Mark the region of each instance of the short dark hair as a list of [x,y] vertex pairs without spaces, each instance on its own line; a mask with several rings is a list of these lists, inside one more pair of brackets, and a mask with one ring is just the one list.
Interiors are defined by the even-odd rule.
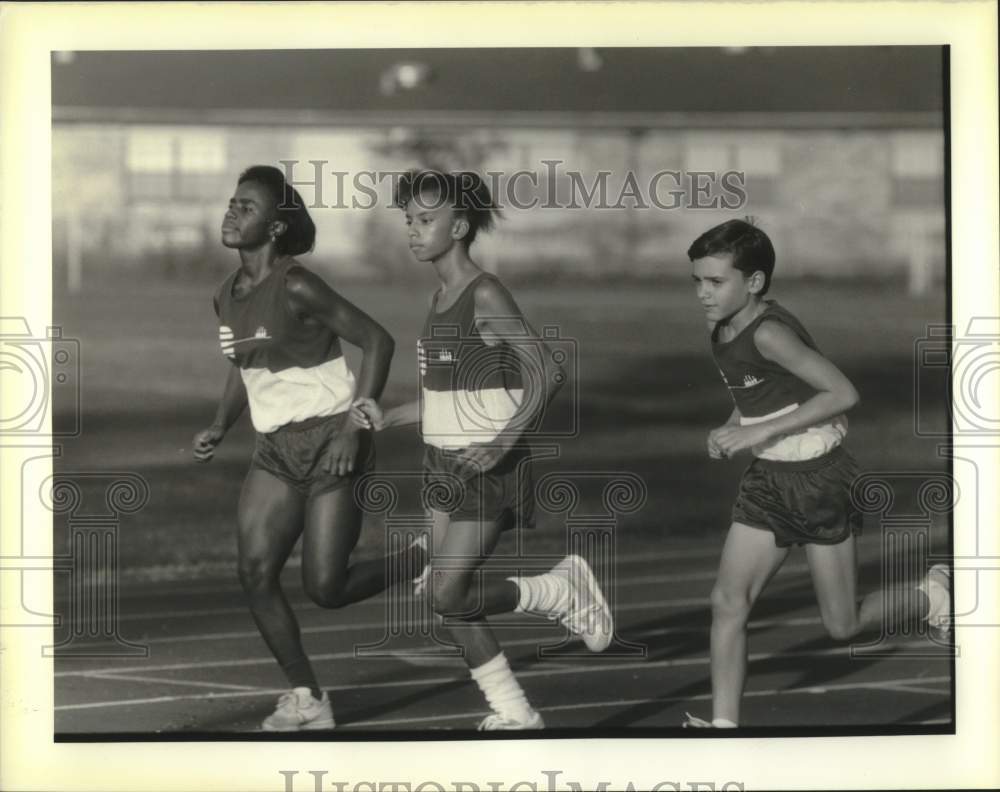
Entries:
[[275,245],[278,252],[284,255],[295,256],[311,251],[315,245],[316,228],[306,208],[303,200],[295,188],[286,181],[284,173],[276,167],[260,165],[256,165],[246,169],[238,178],[238,184],[251,181],[262,185],[270,194],[274,201],[278,217],[287,227],[285,232],[276,238]]
[[748,277],[758,270],[764,273],[765,281],[760,295],[766,294],[769,288],[776,258],[773,246],[769,238],[760,228],[755,225],[751,217],[745,220],[733,219],[716,226],[701,234],[692,244],[686,253],[691,261],[709,256],[716,256],[720,254],[731,254],[733,266]]
[[462,240],[467,247],[471,245],[480,231],[489,232],[501,216],[501,211],[494,201],[488,186],[478,173],[471,171],[446,172],[434,170],[412,170],[402,176],[396,187],[392,202],[399,208],[404,208],[414,199],[425,193],[434,192],[439,197],[435,203],[424,208],[435,208],[448,204],[455,212],[463,215],[469,224],[469,231]]

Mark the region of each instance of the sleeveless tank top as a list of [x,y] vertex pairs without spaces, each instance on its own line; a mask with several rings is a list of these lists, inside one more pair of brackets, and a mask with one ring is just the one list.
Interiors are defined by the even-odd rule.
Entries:
[[220,287],[216,295],[218,307],[220,342],[223,354],[239,367],[247,392],[253,426],[259,433],[269,433],[288,423],[345,412],[349,408],[354,396],[355,380],[343,357],[339,338],[323,325],[306,325],[290,310],[285,275],[296,262],[286,261],[275,265],[271,273],[248,293],[240,297],[233,296],[233,289],[239,270],[231,274]]
[[517,411],[523,397],[523,387],[518,357],[506,342],[489,346],[480,334],[475,321],[475,288],[486,278],[503,290],[502,284],[492,275],[484,272],[467,285],[452,306],[437,313],[437,293],[417,344],[421,391],[421,431],[425,444],[441,448],[463,448],[475,442],[489,442],[497,437]]
[[[817,345],[799,320],[775,301],[767,300],[765,310],[751,322],[734,338],[727,342],[718,341],[718,327],[712,333],[712,352],[723,379],[741,415],[741,425],[752,425],[789,413],[816,394],[815,389],[778,364],[765,358],[758,350],[754,341],[754,332],[764,321],[777,321],[788,327],[810,348],[818,351]],[[753,453],[761,458],[779,461],[801,461],[821,456],[841,444],[847,432],[847,417],[837,416],[828,422],[773,439],[768,443],[752,448]]]

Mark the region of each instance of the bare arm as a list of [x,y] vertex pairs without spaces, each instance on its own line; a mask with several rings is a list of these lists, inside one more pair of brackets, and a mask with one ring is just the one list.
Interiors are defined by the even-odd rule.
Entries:
[[332,289],[318,276],[302,267],[294,266],[287,273],[287,286],[293,311],[310,317],[327,327],[339,337],[360,348],[363,352],[362,364],[357,378],[356,393],[357,398],[369,397],[376,399],[380,396],[387,379],[395,342],[391,336],[380,324]]
[[[477,327],[486,344],[507,343],[517,356],[521,371],[524,391],[521,405],[503,432],[514,440],[541,415],[563,384],[566,378],[564,369],[554,361],[549,347],[527,321],[510,295],[493,281],[485,280],[477,286],[475,294],[475,310]],[[540,369],[542,373],[541,383],[537,374]]]
[[195,435],[193,442],[194,459],[199,462],[209,462],[214,454],[214,449],[221,441],[232,426],[247,407],[248,400],[246,391],[239,368],[235,365],[231,365],[213,424]]
[[718,434],[728,427],[739,427],[741,414],[738,407],[735,406],[730,416],[724,424],[710,432],[707,439],[707,447],[710,458],[715,459],[725,458],[726,454],[718,442]]
[[224,432],[228,431],[247,407],[248,399],[246,390],[239,367],[235,365],[231,365],[224,387],[223,393],[212,425],[222,428]]
[[766,422],[771,437],[797,431],[826,421],[844,413],[856,405],[859,400],[858,392],[848,378],[828,359],[808,346],[792,331],[783,325],[773,322],[763,322],[755,333],[754,340],[758,349],[764,357],[780,365],[816,390],[816,394],[791,413]]
[[790,413],[750,426],[721,430],[716,440],[724,451],[728,454],[768,441],[778,436],[798,431],[822,423],[842,414],[857,404],[859,396],[851,381],[829,360],[805,344],[792,330],[776,322],[763,322],[754,333],[754,342],[764,357],[778,364],[811,386],[817,393]]
[[[404,426],[418,424],[421,419],[420,401],[415,400],[384,410],[375,398],[362,397],[355,400],[350,413],[353,423],[357,426],[364,428],[371,428],[377,431],[397,426]],[[432,296],[428,306],[432,310],[436,298]]]
[[484,280],[475,289],[475,312],[477,329],[485,342],[492,345],[506,343],[517,356],[522,375],[523,393],[520,405],[496,440],[490,443],[474,443],[463,452],[464,460],[487,470],[494,466],[515,444],[524,431],[538,421],[566,378],[564,368],[554,361],[549,347],[527,321],[508,292],[491,280]]
[[387,410],[384,412],[384,428],[417,424],[420,420],[420,401],[411,401]]
[[[319,322],[341,338],[360,348],[363,353],[362,361],[356,384],[355,399],[378,399],[387,379],[395,342],[385,329],[364,312],[333,290],[318,276],[299,266],[288,269],[286,281],[291,311]],[[333,441],[326,463],[328,472],[343,476],[353,472],[359,445],[358,431],[362,428],[356,423],[349,420]]]

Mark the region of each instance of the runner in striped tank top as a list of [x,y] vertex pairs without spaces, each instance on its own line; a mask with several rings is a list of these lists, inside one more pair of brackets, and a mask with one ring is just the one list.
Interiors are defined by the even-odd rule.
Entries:
[[[531,577],[506,578],[482,573],[480,567],[492,553],[504,529],[531,526],[534,495],[526,427],[533,426],[563,379],[546,345],[525,319],[513,298],[497,278],[482,271],[468,252],[478,232],[491,229],[497,210],[487,187],[478,174],[424,171],[409,174],[399,185],[395,203],[404,210],[413,257],[432,265],[442,285],[433,298],[418,346],[422,399],[383,412],[374,399],[358,399],[351,415],[361,425],[379,430],[396,425],[419,423],[425,447],[424,464],[425,499],[431,503],[432,531],[431,563],[420,583],[430,589],[433,609],[444,617],[492,711],[479,725],[480,730],[542,729],[542,717],[527,701],[487,620],[488,615],[514,611],[533,613],[561,621],[595,652],[607,648],[612,636],[612,616],[588,564],[579,556],[569,556],[549,572]],[[525,374],[543,367],[542,383]]]
[[[278,582],[283,565],[301,534],[303,583],[308,596],[321,607],[336,608],[370,597],[394,582],[387,577],[389,569],[419,571],[427,561],[425,549],[411,546],[399,557],[349,564],[349,557],[359,537],[363,515],[354,497],[353,483],[374,465],[374,445],[370,430],[360,430],[349,418],[349,407],[356,397],[377,397],[385,385],[394,345],[386,330],[292,258],[312,250],[316,232],[302,199],[275,167],[255,166],[242,173],[222,225],[222,244],[239,252],[242,265],[225,280],[214,297],[222,352],[232,364],[214,423],[194,437],[194,455],[197,462],[209,462],[218,444],[248,405],[257,443],[238,505],[239,576],[259,631],[287,677],[291,690],[280,698],[276,711],[262,722],[266,731],[333,729],[334,720],[328,695],[322,691],[301,643],[299,625]],[[364,352],[357,380],[346,365],[339,339],[343,338]]]
[[792,545],[804,546],[824,625],[832,639],[847,641],[866,631],[880,629],[887,608],[895,602],[899,621],[922,619],[944,634],[950,629],[950,568],[942,564],[931,567],[916,591],[873,591],[858,602],[855,534],[861,529],[861,517],[850,496],[858,466],[842,445],[848,431],[844,413],[858,402],[858,394],[849,379],[822,354],[800,320],[775,302],[766,299],[776,258],[768,235],[749,222],[732,220],[706,231],[689,248],[694,284],[710,328],[713,355],[736,406],[727,423],[708,434],[707,449],[710,458],[723,459],[748,450],[754,457],[741,480],[712,595],[711,662],[714,719],[710,722],[691,716],[685,726],[730,728],[738,725],[747,664],[747,626],[752,606],[786,558]]

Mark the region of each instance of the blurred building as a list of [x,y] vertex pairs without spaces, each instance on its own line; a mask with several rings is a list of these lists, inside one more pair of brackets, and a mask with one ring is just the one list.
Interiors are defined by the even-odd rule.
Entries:
[[[397,275],[410,268],[400,214],[388,207],[391,181],[375,176],[424,165],[499,173],[507,220],[477,246],[487,266],[514,277],[642,277],[684,263],[686,248],[698,233],[722,219],[752,215],[777,243],[781,272],[803,276],[905,278],[920,292],[944,276],[944,50],[936,47],[849,47],[845,48],[698,49],[392,50],[230,52],[100,52],[58,53],[53,62],[53,212],[56,267],[116,272],[157,268],[182,275],[233,266],[218,243],[218,227],[237,174],[249,164],[288,161],[319,230],[314,262],[353,277]],[[717,201],[719,174],[745,173],[745,203]]]

